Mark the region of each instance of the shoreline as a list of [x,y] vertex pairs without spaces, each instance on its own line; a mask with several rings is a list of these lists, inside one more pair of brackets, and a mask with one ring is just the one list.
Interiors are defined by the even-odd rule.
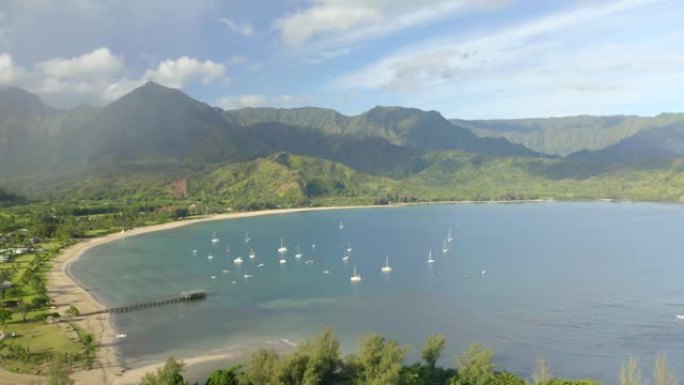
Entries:
[[[52,265],[50,271],[46,273],[47,291],[57,310],[61,315],[72,304],[82,313],[100,310],[106,307],[96,295],[82,286],[80,282],[69,271],[70,266],[91,248],[123,238],[172,229],[205,222],[294,213],[328,210],[341,210],[363,208],[377,208],[400,207],[405,204],[384,205],[330,206],[263,210],[259,211],[217,214],[136,228],[123,232],[112,233],[99,237],[80,241],[66,248],[51,261]],[[83,370],[75,372],[72,377],[76,384],[97,384],[110,385],[137,384],[147,372],[161,366],[163,362],[132,369],[126,368],[116,346],[116,332],[111,322],[111,317],[107,312],[93,316],[79,317],[72,322],[93,334],[99,346],[95,367],[91,370]],[[235,354],[223,354],[192,357],[183,360],[189,366],[218,360],[234,358]]]
[[[497,204],[548,203],[559,202],[552,199],[497,201],[445,201],[394,203],[386,205],[364,205],[308,207],[281,209],[274,209],[245,212],[216,214],[135,228],[122,232],[112,233],[95,238],[82,240],[66,248],[52,260],[52,268],[46,273],[47,291],[58,311],[61,315],[70,305],[74,305],[83,313],[99,310],[106,307],[94,292],[87,290],[70,272],[69,267],[91,248],[128,237],[172,229],[205,222],[294,213],[365,208],[392,208],[422,205],[451,204]],[[98,383],[106,385],[116,385],[137,384],[147,372],[155,369],[163,364],[162,362],[131,369],[124,366],[116,344],[115,331],[108,312],[94,316],[80,317],[73,323],[93,334],[100,347],[97,355],[95,369],[75,372],[72,377],[77,385]],[[235,358],[237,354],[227,353],[225,354],[211,354],[186,358],[176,357],[186,363],[186,367],[213,361]],[[593,202],[617,202],[611,200],[601,199]]]

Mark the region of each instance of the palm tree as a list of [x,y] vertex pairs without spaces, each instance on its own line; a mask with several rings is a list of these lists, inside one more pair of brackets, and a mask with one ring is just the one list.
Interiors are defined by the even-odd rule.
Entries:
[[84,346],[85,365],[88,370],[92,369],[95,358],[95,354],[97,346],[96,342],[92,334],[85,334],[81,340]]

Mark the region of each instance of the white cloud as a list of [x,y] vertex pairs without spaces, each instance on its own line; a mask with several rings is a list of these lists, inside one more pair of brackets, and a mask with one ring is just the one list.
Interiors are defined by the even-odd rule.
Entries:
[[643,23],[646,9],[651,20],[665,20],[667,13],[676,14],[676,6],[648,7],[656,3],[665,3],[658,0],[623,0],[607,3],[601,2],[583,3],[566,11],[529,20],[520,24],[492,31],[473,32],[428,40],[406,47],[360,69],[334,80],[331,84],[332,90],[374,90],[391,93],[418,107],[439,110],[450,116],[471,117],[517,117],[549,114],[560,115],[565,111],[597,113],[611,106],[632,106],[656,84],[666,84],[663,79],[674,79],[684,60],[684,52],[679,48],[684,32],[652,29],[647,33],[637,27]]
[[83,55],[68,59],[62,58],[54,58],[37,64],[36,68],[42,72],[45,77],[57,79],[62,79],[76,77],[98,77],[115,75],[123,70],[124,66],[121,58],[113,55],[107,47],[101,47]]
[[385,36],[394,32],[473,9],[488,9],[508,4],[507,0],[341,0],[309,0],[310,7],[276,20],[275,25],[280,30],[282,39],[287,45],[294,46],[320,38],[325,40],[322,46],[327,47],[344,45],[354,42]]
[[254,28],[250,23],[246,22],[239,23],[232,20],[228,18],[222,17],[224,18],[217,18],[216,20],[223,24],[228,30],[232,32],[243,36],[248,37],[252,36],[254,32]]
[[70,106],[86,102],[95,103],[110,102],[151,80],[172,88],[181,88],[196,82],[206,84],[228,80],[225,74],[225,65],[208,60],[203,61],[185,56],[175,59],[162,60],[155,68],[148,69],[140,76],[131,76],[131,70],[127,68],[121,57],[112,54],[106,46],[72,58],[53,58],[37,63],[29,71],[15,65],[10,54],[0,54],[0,85],[17,85],[42,96],[50,103],[60,106]]
[[19,78],[22,72],[21,68],[14,65],[11,55],[6,53],[4,54],[0,54],[0,84],[6,85],[15,83]]
[[177,88],[181,88],[190,81],[199,80],[205,85],[211,82],[219,80],[225,80],[225,66],[210,60],[200,61],[196,59],[184,56],[174,60],[170,59],[162,61],[156,69],[152,70],[147,70],[143,76],[143,79],[151,80],[170,87]]
[[461,77],[471,76],[496,69],[510,69],[518,59],[527,59],[533,54],[542,54],[552,48],[553,42],[535,43],[533,39],[586,22],[635,8],[656,1],[650,0],[625,0],[593,7],[591,6],[549,16],[507,29],[469,39],[450,39],[429,40],[407,48],[368,66],[361,70],[338,79],[334,84],[339,88],[384,88],[408,91],[452,81]]
[[312,98],[305,97],[301,97],[287,94],[275,96],[269,96],[261,94],[244,94],[246,95],[227,96],[220,99],[218,103],[219,107],[229,110],[250,107],[266,107],[287,108],[304,105],[305,104],[310,104]]

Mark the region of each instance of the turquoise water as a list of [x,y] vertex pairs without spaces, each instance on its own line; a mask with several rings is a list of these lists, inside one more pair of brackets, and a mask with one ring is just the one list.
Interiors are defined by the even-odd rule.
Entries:
[[[114,316],[116,329],[129,336],[119,343],[126,364],[134,367],[175,354],[181,357],[216,352],[233,347],[275,346],[300,341],[333,325],[346,350],[354,350],[359,335],[373,330],[414,347],[410,359],[417,359],[422,342],[432,333],[444,333],[449,340],[443,364],[452,365],[454,355],[475,341],[495,349],[497,366],[526,375],[538,357],[546,357],[557,375],[614,380],[620,363],[630,354],[638,355],[647,366],[657,353],[666,353],[672,366],[681,376],[684,372],[684,322],[674,318],[684,310],[684,206],[655,204],[547,203],[529,204],[430,205],[395,208],[343,210],[300,213],[204,223],[124,239],[93,248],[70,268],[72,273],[108,305],[117,306],[174,296],[186,289],[205,289],[213,294],[206,301],[185,305],[173,305]],[[277,250],[282,235],[288,248],[286,265],[279,264]],[[444,255],[441,246],[450,226],[454,234],[450,250]],[[359,284],[349,282],[354,264],[363,278]],[[379,272],[388,255],[393,270],[389,275]],[[353,248],[349,262],[341,261],[349,242]],[[299,261],[293,257],[299,244],[304,255]],[[232,262],[238,254],[246,260],[240,267]],[[221,241],[214,245],[209,241],[215,230]],[[257,254],[255,261],[247,258],[251,246]],[[436,263],[426,264],[429,248]],[[250,245],[243,242],[247,230],[251,237]]]

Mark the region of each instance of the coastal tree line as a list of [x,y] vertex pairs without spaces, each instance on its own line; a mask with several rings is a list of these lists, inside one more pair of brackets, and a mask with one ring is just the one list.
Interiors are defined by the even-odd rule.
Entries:
[[[539,359],[528,378],[497,368],[493,360],[493,351],[478,344],[473,344],[455,358],[456,369],[437,365],[447,342],[443,335],[437,334],[429,337],[422,348],[420,361],[410,364],[404,362],[409,349],[395,341],[376,334],[367,334],[360,339],[357,352],[343,357],[340,350],[340,343],[331,328],[327,328],[320,335],[298,346],[294,352],[282,354],[270,349],[257,349],[243,364],[224,369],[213,370],[204,385],[602,385],[597,381],[590,379],[565,379],[554,377],[553,372],[545,360]],[[669,369],[664,355],[655,360],[651,382],[642,375],[637,358],[631,358],[620,367],[618,385],[678,385],[677,379]],[[183,376],[184,363],[171,357],[164,366],[145,375],[139,385],[191,385]]]

